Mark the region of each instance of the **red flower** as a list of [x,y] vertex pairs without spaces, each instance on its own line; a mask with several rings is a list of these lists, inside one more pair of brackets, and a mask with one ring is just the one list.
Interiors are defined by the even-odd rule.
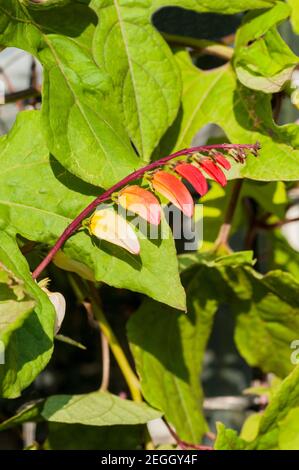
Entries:
[[188,181],[201,196],[205,195],[207,193],[208,189],[208,185],[206,179],[199,169],[193,165],[192,164],[184,163],[180,163],[182,164],[178,164],[175,168],[176,173],[177,172]]
[[213,179],[219,183],[220,185],[225,186],[227,183],[226,177],[222,170],[213,162],[208,158],[205,158],[200,160],[200,165],[203,170]]
[[220,154],[216,154],[214,157],[217,163],[225,169],[228,170],[231,168],[231,164],[230,163],[223,155],[219,153]]
[[187,189],[181,181],[173,175],[161,170],[153,174],[152,185],[154,189],[173,203],[177,207],[187,216],[192,217],[194,210],[194,205],[193,200],[190,194]]

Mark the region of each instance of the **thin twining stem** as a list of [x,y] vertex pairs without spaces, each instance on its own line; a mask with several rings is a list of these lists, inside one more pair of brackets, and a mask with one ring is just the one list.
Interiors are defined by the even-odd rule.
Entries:
[[223,247],[228,248],[228,241],[232,225],[233,219],[237,206],[242,187],[244,181],[240,179],[236,181],[233,187],[222,225],[220,227],[219,232],[217,238],[215,242],[215,248]]
[[110,375],[110,355],[109,344],[107,339],[103,332],[102,331],[100,332],[101,336],[101,340],[102,360],[102,380],[100,388],[100,391],[107,391],[109,387]]
[[48,254],[37,267],[32,274],[33,279],[36,279],[48,265],[58,251],[72,234],[79,228],[83,220],[88,217],[93,210],[95,210],[98,205],[110,199],[113,193],[117,191],[127,184],[142,177],[147,172],[160,167],[168,163],[169,161],[181,156],[189,156],[195,153],[204,153],[214,151],[212,150],[227,151],[233,150],[240,151],[251,151],[256,153],[261,146],[257,143],[255,144],[219,144],[193,147],[184,149],[169,155],[151,163],[133,172],[118,182],[94,200],[76,217],[64,231]]
[[[135,374],[120,344],[109,323],[103,310],[101,299],[98,290],[95,285],[91,282],[84,281],[71,274],[68,277],[73,290],[79,303],[83,305],[87,313],[90,322],[99,327],[101,333],[104,335],[127,384],[134,401],[142,401],[142,397],[138,378]],[[109,378],[106,373],[103,372],[103,378],[100,390],[105,391]],[[105,368],[108,368],[109,365],[106,360]]]
[[93,283],[89,282],[89,294],[93,312],[95,318],[98,323],[100,329],[107,339],[108,343],[115,358],[122,373],[129,388],[132,397],[134,401],[141,402],[142,398],[139,381],[132,368],[122,348],[109,323],[104,313],[97,290]]

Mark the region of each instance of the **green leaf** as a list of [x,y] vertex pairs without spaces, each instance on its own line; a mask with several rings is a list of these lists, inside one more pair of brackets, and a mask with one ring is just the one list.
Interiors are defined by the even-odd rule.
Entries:
[[299,279],[299,253],[290,246],[288,242],[284,237],[279,230],[276,230],[271,232],[268,236],[267,240],[267,244],[271,247],[272,259],[270,264],[272,269],[278,269],[289,272],[291,274],[297,279]]
[[230,64],[208,72],[200,70],[192,64],[188,55],[184,50],[175,54],[182,73],[183,86],[182,113],[167,134],[161,145],[162,153],[181,148],[189,147],[197,132],[205,125],[209,123],[214,123],[221,127],[232,142],[249,143],[260,142],[262,147],[257,158],[249,156],[245,166],[237,165],[232,168],[230,175],[234,178],[241,176],[262,181],[275,181],[288,180],[293,181],[299,179],[299,130],[296,124],[278,126],[273,123],[270,96],[260,92],[254,92],[237,83],[235,74]]
[[151,23],[151,2],[125,2],[117,0],[93,0],[92,5],[100,19],[95,33],[93,53],[96,62],[101,69],[106,71],[112,79],[114,89],[121,114],[130,137],[142,158],[148,161],[152,152],[167,129],[172,123],[176,116],[179,106],[181,91],[180,73],[169,47]]
[[77,274],[84,279],[95,282],[94,274],[91,268],[80,262],[70,258],[61,250],[59,250],[53,259],[53,263],[58,267],[64,270]]
[[299,328],[299,312],[298,291],[299,285],[291,275],[278,271],[272,271],[263,276],[251,269],[246,267],[233,277],[229,272],[226,276],[228,284],[233,288],[238,299],[231,303],[232,310],[237,314],[236,322],[235,339],[239,351],[251,366],[257,366],[265,372],[272,372],[281,377],[286,376],[293,368],[290,357],[292,351],[289,346],[296,339]]
[[76,395],[53,395],[41,402],[30,406],[12,418],[0,424],[0,431],[31,420],[43,420],[56,423],[75,424],[79,424],[89,426],[101,426],[132,425],[143,424],[157,418],[161,417],[161,413],[144,403],[138,403],[128,400],[122,399],[117,396],[107,392],[93,392],[88,394]]
[[48,398],[45,402],[41,415],[45,420],[58,423],[81,424],[96,426],[107,426],[123,424],[123,425],[134,424],[142,424],[161,416],[160,412],[151,408],[144,403],[135,403],[129,400],[125,400],[109,393],[99,392],[94,392],[86,395],[55,395]]
[[[165,5],[175,5],[201,12],[210,11],[225,13],[230,13],[250,8],[271,6],[272,2],[255,1],[251,2],[236,2],[234,6],[228,1],[213,2],[213,5],[191,0],[182,2],[157,0],[153,2],[122,2],[118,0],[93,0],[92,6],[99,16],[100,20],[95,33],[93,54],[99,67],[107,72],[112,79],[120,109],[128,132],[136,147],[145,160],[149,160],[150,155],[167,129],[172,123],[178,111],[181,91],[180,75],[177,66],[167,45],[159,33],[153,27],[151,21],[151,15],[158,9]],[[139,44],[147,44],[140,50]]]
[[252,265],[256,262],[253,259],[253,252],[249,251],[235,252],[224,256],[220,256],[213,251],[201,253],[200,252],[187,254],[183,254],[178,257],[179,261],[179,268],[181,273],[197,265],[204,265],[208,267],[213,267],[217,268],[224,267],[238,267],[244,265]]
[[241,48],[247,46],[250,42],[258,39],[267,33],[267,31],[288,18],[290,14],[290,6],[283,2],[279,1],[274,4],[273,8],[265,10],[259,10],[247,13],[243,20],[241,27],[237,30],[236,37],[235,48],[237,52]]
[[[5,45],[23,48],[36,55],[44,67],[43,114],[50,150],[61,163],[71,172],[90,183],[108,187],[127,174],[139,161],[130,145],[126,130],[143,159],[147,160],[178,112],[181,90],[180,75],[175,61],[167,44],[151,24],[151,17],[156,10],[164,6],[175,5],[201,12],[211,11],[231,14],[239,11],[273,6],[273,0],[232,1],[222,0],[213,3],[190,0],[183,2],[157,0],[153,2],[129,2],[94,0],[88,5],[76,0],[72,2],[54,0],[42,5],[34,5],[30,2],[23,2],[3,0],[1,8],[3,17],[0,23],[0,42]],[[142,42],[146,47],[138,47]]]
[[36,400],[38,401],[28,403],[23,406],[15,415],[8,419],[0,423],[0,432],[14,427],[22,424],[26,422],[39,422],[43,420],[40,415],[43,405],[43,400]]
[[[125,132],[115,115],[112,102],[108,108],[109,98],[89,88],[88,92],[81,85],[75,85],[65,77],[68,72],[61,66],[52,64],[51,71],[44,73],[44,103],[42,111],[44,126],[47,130],[47,139],[50,152],[59,160],[62,165],[75,175],[88,182],[104,188],[108,188],[126,176],[140,166],[140,161],[135,155]],[[59,45],[61,49],[60,53],[65,53],[65,45],[62,40]],[[69,50],[69,54],[77,57],[76,51]],[[89,66],[82,60],[82,70]],[[53,45],[58,49],[58,41]],[[88,93],[91,95],[87,100]]]
[[2,301],[0,305],[0,313],[1,317],[0,324],[0,337],[2,342],[6,345],[9,343],[9,340],[12,333],[23,325],[24,322],[32,312],[35,306],[35,302],[32,300],[16,301],[10,300]]
[[135,154],[119,117],[112,95],[112,84],[110,78],[95,65],[91,55],[92,39],[97,18],[94,12],[86,5],[77,2],[73,4],[51,10],[29,9],[15,0],[11,2],[4,1],[0,7],[2,14],[0,25],[0,43],[25,49],[34,54],[40,61],[44,67],[43,102],[42,111],[44,126],[47,136],[49,149],[61,163],[71,172],[86,181],[107,188],[121,179],[140,165],[140,161]]
[[85,346],[79,342],[67,336],[61,334],[57,334],[55,337],[55,339],[59,341],[64,343],[82,350],[86,350],[87,349],[86,346]]
[[[289,420],[293,417],[294,410],[299,407],[299,365],[293,371],[282,383],[279,389],[264,412],[259,429],[259,433],[252,447],[258,449],[268,449],[277,448],[279,443],[279,435],[283,427],[284,421],[288,416],[291,411],[292,411],[291,417]],[[284,434],[281,441],[284,442]]]
[[[280,218],[283,218],[287,207],[288,199],[284,183],[280,182],[274,182],[268,183],[245,180],[243,183],[240,195],[234,216],[231,233],[231,236],[239,230],[244,231],[248,224],[248,214],[244,207],[244,202],[246,198],[250,198],[258,203],[258,215],[262,215],[265,212],[270,212]],[[212,249],[225,213],[228,205],[232,187],[231,181],[225,188],[220,187],[217,183],[212,182],[210,190],[200,201],[203,205],[203,243],[200,248],[200,252]]]
[[299,412],[299,405],[298,407],[291,409],[287,416],[279,423],[279,435],[278,444],[280,450],[299,450],[299,436],[298,432]]
[[290,7],[285,3],[277,2],[271,10],[261,10],[248,13],[245,17],[242,25],[238,30],[236,37],[235,56],[234,63],[239,80],[246,86],[250,88],[268,93],[278,92],[291,77],[294,68],[297,64],[299,59],[289,48],[278,33],[275,27],[277,25],[290,16]]
[[[0,157],[3,170],[0,176],[0,227],[16,232],[30,240],[38,241],[52,246],[66,227],[78,213],[92,201],[98,193],[98,189],[83,182],[69,174],[54,158],[50,157],[40,129],[40,113],[34,111],[20,114],[12,131],[0,140]],[[119,288],[125,288],[146,294],[158,300],[180,309],[185,309],[185,294],[180,282],[175,249],[172,234],[167,224],[163,219],[161,236],[155,240],[148,239],[139,231],[141,250],[140,256],[134,256],[122,249],[103,241],[99,243],[85,231],[79,231],[68,240],[63,250],[68,257],[91,268],[96,279]]]
[[287,0],[287,1],[290,6],[292,10],[291,15],[291,22],[295,33],[298,34],[299,34],[299,1],[297,0]]
[[254,440],[256,437],[258,433],[260,422],[262,418],[262,413],[253,413],[248,416],[248,417],[243,424],[242,429],[240,435],[241,439],[242,439],[249,442]]
[[155,10],[164,6],[178,6],[184,8],[193,10],[199,12],[212,12],[224,14],[231,14],[246,10],[256,9],[261,8],[269,8],[275,4],[276,0],[213,0],[213,3],[209,0],[154,0],[152,3],[152,9]]
[[[254,271],[250,265],[252,261],[248,253],[238,258],[238,254],[214,259],[208,254],[180,255],[180,265],[184,272],[183,276],[187,295],[188,314],[184,315],[151,302],[145,302],[134,316],[129,320],[128,334],[137,369],[140,376],[143,394],[151,405],[163,410],[168,421],[173,424],[182,439],[198,443],[205,428],[200,418],[202,393],[198,383],[203,355],[213,322],[213,316],[220,304],[227,304],[236,317],[236,343],[241,353],[250,365],[259,367],[265,372],[272,372],[283,377],[292,369],[290,344],[298,337],[299,323],[298,285],[290,275],[277,271],[271,272],[264,276]],[[230,435],[224,437],[227,448],[243,447],[243,441],[235,441],[236,434]]]
[[0,262],[11,274],[13,281],[21,288],[20,297],[5,299],[3,284],[0,284],[0,338],[5,348],[5,363],[0,366],[0,396],[8,398],[14,398],[20,395],[21,391],[28,386],[45,367],[50,359],[53,348],[53,338],[55,311],[47,296],[32,279],[26,260],[21,254],[15,241],[8,235],[0,230]]
[[[213,5],[197,1],[186,1],[182,2],[157,0],[153,2],[148,1],[143,3],[129,2],[94,0],[92,4],[100,19],[95,35],[95,42],[94,57],[99,66],[105,69],[112,78],[119,105],[129,134],[140,154],[147,160],[162,136],[173,121],[178,111],[181,91],[181,84],[179,71],[166,43],[160,35],[153,27],[151,21],[151,15],[158,9],[164,6],[175,5],[201,12],[210,11],[225,13],[230,13],[244,9],[270,6],[273,2],[263,1],[239,2],[233,5],[228,1],[213,2]],[[140,42],[147,45],[141,50],[139,46]],[[107,57],[114,58],[107,61]]]
[[23,3],[27,6],[33,9],[35,8],[38,9],[47,9],[51,8],[56,7],[56,6],[61,7],[74,1],[72,0],[22,0]]
[[227,429],[223,423],[217,423],[217,437],[214,446],[214,450],[244,450],[246,443],[242,439],[238,437],[236,430]]
[[213,318],[217,308],[217,301],[213,294],[214,289],[213,276],[208,274],[214,270],[203,266],[187,272],[184,282],[186,286],[188,314],[184,314],[150,301],[145,301],[128,323],[128,335],[137,370],[140,377],[143,395],[151,405],[163,411],[167,420],[173,425],[181,438],[197,444],[206,430],[206,426],[202,410],[203,393],[199,381],[202,368],[203,357],[213,323]]
[[224,449],[234,450],[238,449],[255,450],[298,450],[299,445],[298,438],[298,422],[299,400],[299,365],[292,372],[281,384],[272,398],[259,420],[258,434],[253,441],[247,442],[238,437],[236,431],[228,429],[222,424],[218,425],[218,432],[215,444],[215,448],[219,450]]
[[238,78],[242,84],[249,88],[262,91],[266,93],[274,93],[279,92],[290,79],[295,68],[299,61],[298,57],[290,49],[283,40],[275,28],[271,28],[264,36],[257,39],[249,45],[239,48],[234,60],[234,64]]
[[[190,256],[184,255],[180,257],[180,265],[184,268],[195,269],[197,261],[198,267],[206,263],[210,268],[205,275],[205,280],[201,288],[201,292],[207,289],[206,285],[212,285],[211,298],[219,305],[223,303],[228,304],[236,319],[235,338],[236,344],[241,354],[250,365],[258,367],[266,373],[271,372],[280,377],[285,377],[294,367],[291,360],[291,343],[296,340],[299,329],[299,307],[298,294],[299,284],[290,274],[279,271],[271,271],[264,276],[255,271],[248,262],[248,256],[241,258],[239,266],[237,254],[224,258],[209,259],[209,254],[200,254]],[[210,267],[214,266],[214,270]]]

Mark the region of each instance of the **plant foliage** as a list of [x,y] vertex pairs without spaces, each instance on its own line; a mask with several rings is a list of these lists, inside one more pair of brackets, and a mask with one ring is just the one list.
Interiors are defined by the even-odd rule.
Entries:
[[[149,421],[162,417],[174,428],[178,446],[182,441],[199,446],[208,430],[204,409],[204,393],[201,381],[205,356],[217,312],[224,308],[233,324],[235,348],[249,366],[282,379],[263,411],[250,417],[240,434],[219,422],[214,449],[299,449],[298,430],[299,404],[299,371],[292,360],[292,343],[299,339],[299,257],[278,229],[288,221],[289,192],[299,179],[299,123],[281,124],[277,117],[281,100],[288,100],[292,93],[291,79],[299,61],[295,52],[282,35],[281,24],[290,20],[294,33],[299,33],[298,1],[262,0],[43,0],[0,0],[0,48],[15,47],[32,54],[43,66],[42,108],[20,112],[11,130],[0,139],[0,352],[6,356],[0,367],[0,397],[7,399],[19,397],[24,405],[1,421],[2,431],[29,421],[49,422],[47,441],[37,444],[49,449],[110,448],[136,448],[144,445],[144,427]],[[26,404],[26,388],[33,387],[52,357],[58,313],[53,297],[31,273],[65,229],[96,197],[139,168],[196,143],[197,133],[211,123],[220,127],[219,143],[260,144],[259,156],[229,150],[231,160],[205,161],[216,157],[214,151],[206,155],[188,154],[189,160],[209,177],[209,185],[190,169],[181,167],[181,174],[203,190],[201,200],[192,192],[194,202],[203,204],[203,243],[198,249],[178,255],[172,231],[163,212],[158,237],[153,240],[136,227],[132,230],[139,242],[135,254],[109,242],[108,236],[98,240],[84,225],[70,235],[46,272],[67,294],[67,318],[72,314],[70,305],[80,302],[92,311],[115,356],[135,401],[119,398],[117,386],[110,391],[90,391],[54,395]],[[121,329],[123,351],[105,317],[105,299],[99,299],[105,285],[118,289],[115,298],[125,289],[135,292],[138,306],[127,321],[126,337]],[[179,172],[170,163],[159,173],[146,173],[136,184],[149,186],[162,203],[168,198],[187,215],[192,215],[182,207],[189,194],[182,183],[172,184]],[[238,18],[233,41],[228,44],[212,30],[210,41],[181,30],[179,14],[187,10],[191,23],[205,14],[221,15],[221,21]],[[236,183],[243,181],[230,222],[230,234],[240,238],[234,253],[216,237],[232,205]],[[169,14],[176,34],[168,34],[157,28],[152,20],[162,12]],[[211,53],[223,61],[207,71],[202,59]],[[266,255],[261,252],[257,237],[263,237]],[[138,190],[148,205],[151,196]],[[194,220],[198,223],[202,216],[195,208]],[[133,369],[124,354],[131,354]]]

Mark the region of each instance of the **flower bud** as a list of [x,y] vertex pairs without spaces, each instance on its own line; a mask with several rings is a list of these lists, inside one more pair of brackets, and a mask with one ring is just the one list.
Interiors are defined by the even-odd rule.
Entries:
[[192,217],[194,210],[194,205],[193,200],[191,195],[187,189],[181,181],[173,175],[161,170],[155,173],[154,174],[151,182],[154,189],[170,201],[184,213],[187,217]]
[[119,246],[134,254],[139,254],[140,250],[140,246],[139,241],[132,227],[126,220],[116,213],[114,209],[110,208],[97,209],[90,220],[89,227],[90,232],[98,238]]

